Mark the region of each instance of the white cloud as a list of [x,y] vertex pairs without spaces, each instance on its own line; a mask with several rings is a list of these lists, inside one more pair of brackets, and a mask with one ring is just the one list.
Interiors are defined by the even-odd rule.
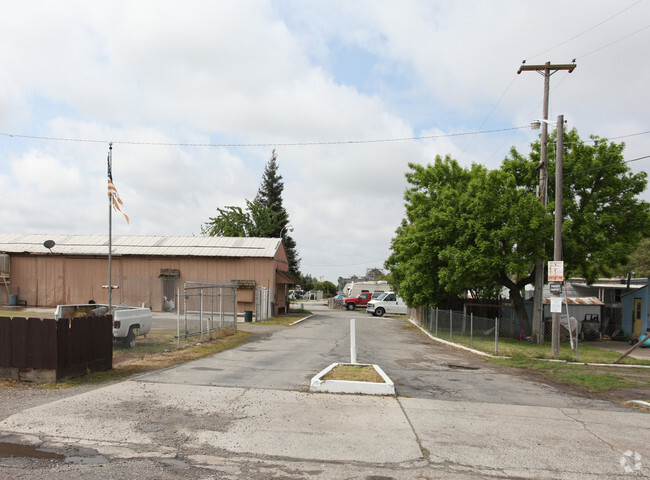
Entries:
[[[0,19],[0,132],[33,136],[94,140],[98,142],[52,141],[0,135],[0,184],[7,200],[0,216],[4,231],[94,233],[106,232],[106,160],[109,140],[114,142],[114,178],[132,225],[114,217],[116,234],[193,235],[220,208],[254,198],[267,160],[275,146],[285,185],[283,197],[292,221],[304,272],[332,280],[383,265],[391,238],[403,215],[403,195],[408,162],[425,163],[448,153],[466,165],[476,161],[495,168],[513,144],[524,153],[537,134],[528,130],[507,130],[501,133],[444,137],[448,134],[523,126],[541,115],[542,77],[533,73],[515,74],[523,58],[529,63],[565,63],[577,56],[578,68],[570,75],[560,71],[551,78],[551,119],[561,112],[582,135],[614,136],[647,131],[647,51],[650,29],[615,42],[643,27],[650,8],[643,2],[589,30],[628,6],[599,1],[533,3],[508,0],[491,2],[411,1],[304,2],[298,1],[187,2],[183,1],[69,1],[65,7],[45,0],[7,4]],[[626,139],[630,158],[647,154],[650,139],[643,135]],[[418,141],[355,142],[428,136]],[[648,160],[629,164],[636,171],[647,170]]]

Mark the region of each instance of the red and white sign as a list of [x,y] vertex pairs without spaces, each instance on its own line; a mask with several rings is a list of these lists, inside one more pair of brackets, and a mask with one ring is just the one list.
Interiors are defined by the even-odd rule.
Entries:
[[564,281],[563,270],[563,261],[548,261],[548,282],[560,282]]

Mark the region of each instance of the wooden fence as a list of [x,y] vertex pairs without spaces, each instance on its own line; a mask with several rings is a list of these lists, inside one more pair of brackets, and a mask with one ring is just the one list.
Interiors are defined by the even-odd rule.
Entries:
[[64,378],[96,371],[110,370],[112,366],[112,316],[98,316],[93,317],[54,319],[27,318],[13,317],[0,317],[0,377],[16,380],[52,383]]

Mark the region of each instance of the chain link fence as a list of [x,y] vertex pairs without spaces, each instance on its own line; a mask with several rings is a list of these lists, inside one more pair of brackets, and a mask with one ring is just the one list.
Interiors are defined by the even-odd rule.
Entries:
[[[508,351],[510,347],[521,342],[534,343],[532,338],[530,322],[525,320],[521,322],[515,317],[511,310],[505,309],[505,315],[492,318],[478,316],[473,314],[434,308],[422,308],[421,313],[422,327],[438,338],[479,350],[488,353],[499,354],[500,340],[502,350]],[[560,341],[568,343],[575,356],[575,362],[579,357],[579,346],[580,324],[573,317],[560,320]],[[550,318],[545,318],[544,325],[546,344],[550,344],[552,326]]]
[[422,312],[422,326],[439,338],[466,345],[473,349],[476,343],[480,343],[485,350],[486,344],[493,343],[493,352],[498,355],[499,339],[505,338],[526,341],[531,341],[530,327],[522,326],[516,319],[496,317],[491,318],[474,315],[473,313],[456,312],[451,310],[444,310],[436,308],[424,308]]
[[219,335],[224,335],[230,330],[236,333],[237,327],[237,284],[216,284],[196,282],[184,282],[183,293],[177,292],[177,338],[192,336],[200,336],[202,343],[206,338],[211,338],[213,333]]

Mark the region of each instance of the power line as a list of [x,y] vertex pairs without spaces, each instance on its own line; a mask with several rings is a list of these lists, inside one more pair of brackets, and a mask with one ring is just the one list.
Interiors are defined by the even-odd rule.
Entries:
[[[83,143],[108,143],[128,145],[157,146],[200,147],[264,147],[295,146],[337,145],[358,144],[381,143],[422,140],[466,136],[530,129],[530,125],[523,126],[466,132],[421,136],[394,138],[359,140],[325,141],[282,143],[225,143],[221,144],[213,143],[185,143],[163,142],[123,141],[58,137],[41,136],[18,134],[12,134],[0,131],[0,135],[12,138],[19,138],[48,141],[59,141]],[[611,140],[648,134],[650,130],[630,134],[613,137],[605,137]]]
[[596,142],[604,139],[609,140],[614,140],[636,136],[642,135],[650,133],[650,131],[643,131],[645,132],[641,132],[630,134],[622,135],[611,137],[606,137],[595,139],[584,140],[584,143],[594,143]]
[[583,58],[599,51],[628,38],[641,32],[649,28],[650,28],[650,25],[647,25],[636,31],[622,37],[607,44],[575,58]]
[[33,135],[13,134],[0,132],[1,135],[13,138],[20,138],[40,140],[76,142],[87,143],[108,143],[128,145],[165,146],[192,147],[277,147],[300,146],[336,145],[382,143],[410,141],[454,137],[482,134],[497,133],[506,131],[526,129],[531,128],[528,126],[514,127],[467,132],[422,136],[378,139],[358,140],[321,141],[305,142],[277,143],[226,143],[220,144],[214,143],[183,143],[161,142],[130,141],[87,139],[72,138],[37,136]]
[[564,172],[564,177],[569,176],[581,173],[592,171],[599,170],[612,167],[620,166],[621,164],[625,164],[641,160],[650,158],[650,155],[644,155],[646,156],[639,157],[632,159],[623,161],[620,163],[616,163],[604,165],[587,169],[580,170],[569,172]]
[[371,264],[375,264],[378,262],[383,262],[386,260],[384,259],[380,259],[371,261],[366,262],[349,264],[340,264],[336,265],[330,264],[302,264],[302,266],[311,267],[343,267],[358,266]]
[[[589,28],[578,34],[573,36],[568,39],[553,46],[529,58],[532,59],[538,57],[572,41],[581,36],[593,30],[616,17],[617,16],[634,7],[644,0],[640,0],[635,3],[627,7],[604,20],[597,24]],[[576,57],[581,58],[587,55],[583,55],[582,57]]]
[[[508,91],[509,91],[517,77],[516,74],[511,81],[492,108],[483,121],[479,127],[480,130],[483,126],[492,115],[498,106],[501,102]],[[465,152],[473,142],[475,137],[471,137],[461,152],[459,157],[463,158],[462,157],[465,153]],[[508,136],[508,140],[510,138],[512,134]]]

